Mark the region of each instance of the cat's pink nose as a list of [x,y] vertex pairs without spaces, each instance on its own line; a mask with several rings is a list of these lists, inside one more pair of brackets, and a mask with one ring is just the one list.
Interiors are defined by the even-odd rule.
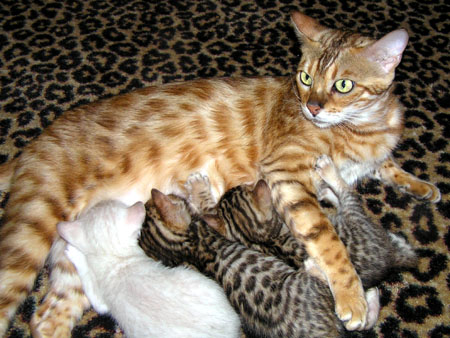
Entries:
[[308,103],[307,106],[310,112],[314,117],[318,115],[321,109],[321,106],[319,104],[313,103]]

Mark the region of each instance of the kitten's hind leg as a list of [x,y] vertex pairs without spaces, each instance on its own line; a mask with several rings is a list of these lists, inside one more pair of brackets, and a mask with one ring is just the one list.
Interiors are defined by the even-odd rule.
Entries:
[[217,203],[214,198],[212,191],[210,182],[207,176],[197,172],[195,172],[189,176],[185,184],[185,187],[188,193],[188,202],[190,207],[195,213],[204,214],[210,213],[215,207]]
[[33,337],[70,337],[72,328],[82,315],[85,309],[89,308],[89,302],[83,291],[80,279],[75,268],[65,255],[64,252],[66,246],[66,242],[60,238],[55,241],[52,247],[50,254],[49,262],[51,266],[50,281],[50,289],[43,302],[38,308],[31,320],[30,325]]
[[368,310],[366,326],[365,325],[364,330],[367,330],[375,326],[376,322],[377,322],[380,310],[380,294],[378,288],[374,287],[366,291],[365,294],[366,300],[368,304]]

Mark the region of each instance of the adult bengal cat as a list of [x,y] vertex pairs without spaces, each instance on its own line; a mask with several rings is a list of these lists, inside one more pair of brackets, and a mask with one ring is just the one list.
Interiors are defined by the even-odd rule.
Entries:
[[184,194],[183,183],[191,172],[199,171],[209,176],[217,199],[226,189],[263,178],[269,183],[275,205],[296,238],[304,243],[308,252],[326,274],[336,302],[336,312],[350,330],[364,326],[367,308],[361,283],[342,244],[328,219],[319,208],[311,172],[318,155],[325,154],[331,157],[346,182],[352,185],[360,178],[371,174],[412,194],[436,202],[441,198],[436,187],[401,170],[389,157],[400,138],[402,130],[402,108],[391,91],[394,73],[409,37],[404,30],[393,31],[377,41],[351,32],[328,29],[305,15],[294,11],[291,18],[302,45],[302,57],[295,76],[286,78],[267,77],[201,80],[150,87],[68,111],[22,152],[22,156],[0,168],[0,188],[11,190],[0,235],[0,336],[7,330],[9,320],[32,287],[38,272],[48,257],[52,266],[51,289],[31,321],[32,331],[39,336],[67,336],[88,303],[75,270],[65,256],[55,227],[59,221],[72,220],[83,210],[104,199],[118,199],[127,204],[148,200],[152,187],[167,193]]

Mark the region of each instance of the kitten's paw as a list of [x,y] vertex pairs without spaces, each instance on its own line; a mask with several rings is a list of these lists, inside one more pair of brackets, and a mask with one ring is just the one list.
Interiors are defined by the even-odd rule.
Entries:
[[331,188],[323,181],[317,185],[317,199],[320,201],[326,201],[330,203],[334,206],[337,207],[339,204],[339,200],[338,198]]
[[209,179],[206,175],[197,172],[190,175],[185,183],[185,187],[188,193],[188,202],[193,210],[194,208],[194,212],[200,213],[204,213],[209,209],[214,207],[216,203],[214,200],[212,193],[211,186]]
[[335,294],[336,309],[336,313],[339,319],[344,322],[346,329],[350,331],[357,330],[363,330],[366,326],[368,314],[368,307],[364,292],[361,287],[356,293],[351,291],[354,288],[348,288],[340,292]]
[[378,288],[375,287],[370,289],[366,292],[366,300],[368,304],[368,308],[367,321],[364,330],[366,330],[370,329],[375,326],[376,322],[377,322],[380,310],[380,303],[379,299],[380,295]]
[[345,184],[339,174],[332,160],[328,155],[322,155],[317,158],[315,165],[315,171],[333,190],[337,190],[341,188]]

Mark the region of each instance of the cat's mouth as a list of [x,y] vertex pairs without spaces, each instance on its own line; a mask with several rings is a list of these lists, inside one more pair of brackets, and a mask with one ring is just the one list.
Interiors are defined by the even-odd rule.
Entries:
[[323,129],[331,127],[335,124],[331,121],[323,119],[325,114],[326,116],[326,112],[320,112],[322,113],[315,115],[317,116],[312,115],[311,113],[306,106],[302,108],[302,112],[306,119],[313,123],[316,126]]

